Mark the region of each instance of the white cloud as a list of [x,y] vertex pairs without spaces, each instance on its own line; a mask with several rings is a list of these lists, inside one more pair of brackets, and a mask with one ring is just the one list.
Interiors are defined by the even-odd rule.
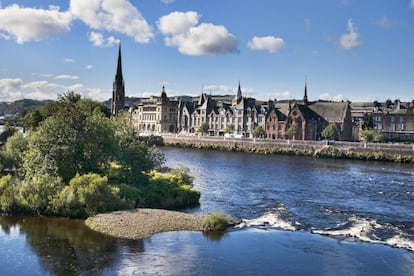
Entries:
[[168,34],[177,35],[189,32],[190,29],[196,25],[197,25],[200,17],[197,12],[191,11],[187,12],[173,12],[168,15],[161,17],[157,23],[158,25],[158,29],[164,34]]
[[271,53],[275,53],[281,50],[284,45],[285,44],[283,39],[281,38],[277,38],[273,36],[257,37],[255,36],[249,41],[247,45],[250,50],[266,50]]
[[120,40],[113,37],[114,36],[107,37],[109,38],[104,38],[103,34],[95,32],[90,32],[88,35],[88,39],[92,42],[94,46],[103,47],[111,47],[120,43]]
[[283,100],[292,99],[293,97],[292,93],[289,91],[284,91],[280,92],[272,93],[272,95],[274,95],[277,100]]
[[361,43],[359,40],[359,34],[354,27],[351,19],[349,19],[347,25],[347,33],[342,35],[341,36],[339,42],[341,48],[345,50],[349,50],[353,48],[357,47],[361,45]]
[[10,39],[10,37],[16,40],[17,44],[21,44],[32,41],[38,41],[70,31],[70,25],[72,21],[72,15],[68,12],[60,12],[58,6],[50,6],[48,10],[22,7],[16,4],[13,4],[4,8],[0,8],[0,30],[3,31],[1,37],[5,39]]
[[74,63],[74,59],[68,58],[64,58],[63,62],[64,60],[64,63]]
[[212,92],[219,94],[219,93],[230,94],[234,94],[234,92],[236,88],[232,86],[222,85],[205,85],[207,86],[203,86],[203,92],[206,93]]
[[175,0],[161,0],[162,3],[167,4],[173,3]]
[[337,101],[337,102],[341,101],[346,100],[342,94],[332,95],[329,93],[323,93],[318,96],[318,99],[328,101]]
[[47,78],[53,77],[53,74],[36,73],[32,73],[33,76],[35,76]]
[[23,83],[23,81],[19,78],[13,78],[15,79],[9,78],[3,78],[5,79],[0,79],[0,88],[5,89],[16,89],[20,88]]
[[0,101],[4,101],[9,102],[21,99],[30,99],[45,100],[47,99],[56,100],[58,95],[60,95],[68,91],[73,91],[79,94],[83,97],[101,101],[106,100],[111,96],[111,91],[104,92],[98,88],[88,88],[81,84],[76,84],[67,86],[47,81],[36,81],[25,83],[21,78],[5,78],[0,80]]
[[93,69],[93,65],[89,64],[88,66],[87,64],[85,68],[88,70],[89,70]]
[[68,80],[75,80],[80,78],[81,77],[74,75],[63,74],[55,76],[55,79]]
[[414,0],[411,0],[410,5],[411,8],[414,8]]
[[143,43],[148,43],[154,36],[151,26],[146,21],[136,7],[127,0],[70,0],[70,9],[71,13],[93,29],[98,30],[115,31],[129,36],[134,38],[136,42]]
[[195,12],[191,11],[189,12],[173,12],[168,15],[161,17],[157,23],[159,31],[165,35],[165,45],[171,47],[176,47],[180,53],[187,55],[195,56],[219,54],[231,53],[238,52],[238,43],[234,36],[222,25],[216,25],[209,23],[202,23],[198,25],[199,15]]

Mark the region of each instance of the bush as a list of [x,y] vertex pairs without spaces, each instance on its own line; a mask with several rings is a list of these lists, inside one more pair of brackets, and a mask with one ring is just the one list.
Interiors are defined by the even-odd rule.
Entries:
[[319,149],[315,150],[315,151],[313,154],[314,157],[319,158],[323,157],[326,158],[340,158],[344,157],[344,154],[337,148],[333,146],[326,145]]
[[235,225],[235,220],[230,217],[221,213],[215,212],[216,213],[211,213],[207,215],[205,219],[203,221],[202,228],[203,226],[203,231],[222,231],[226,229],[231,226]]
[[199,203],[200,193],[192,189],[191,185],[192,181],[192,177],[188,176],[187,169],[179,168],[181,169],[172,170],[168,173],[163,173],[152,171],[149,175],[149,184],[140,188],[142,197],[137,200],[138,207],[163,208],[172,209],[193,206]]
[[53,214],[53,204],[54,200],[58,193],[62,190],[64,186],[60,177],[53,176],[46,174],[42,175],[38,174],[33,177],[33,178],[22,181],[20,186],[18,186],[17,199],[18,204],[20,205],[24,213],[28,213],[40,215],[49,215]]
[[72,179],[67,187],[60,192],[56,202],[55,203],[55,209],[57,213],[64,216],[85,218],[86,217],[95,215],[99,213],[123,209],[132,208],[134,204],[122,199],[119,195],[119,188],[109,186],[107,182],[107,177],[103,177],[92,173],[91,174],[81,175],[77,175]]
[[11,213],[17,208],[16,200],[15,196],[16,192],[14,188],[16,184],[15,178],[14,180],[11,175],[7,175],[0,178],[0,213],[10,214]]

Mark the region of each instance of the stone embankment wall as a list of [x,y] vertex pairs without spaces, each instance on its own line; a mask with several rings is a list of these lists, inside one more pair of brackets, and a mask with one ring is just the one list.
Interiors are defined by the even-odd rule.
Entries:
[[207,149],[212,149],[226,151],[238,151],[267,154],[273,154],[277,153],[282,154],[344,159],[373,160],[401,162],[404,163],[414,163],[414,144],[407,145],[401,144],[362,143],[356,142],[322,141],[305,141],[283,140],[251,139],[242,139],[218,137],[198,136],[163,135],[163,141],[164,145],[192,148]]

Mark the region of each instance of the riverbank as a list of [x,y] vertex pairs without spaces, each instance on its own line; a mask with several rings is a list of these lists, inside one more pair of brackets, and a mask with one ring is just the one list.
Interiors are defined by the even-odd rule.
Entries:
[[132,210],[120,211],[109,213],[101,214],[88,218],[85,223],[89,227],[94,230],[114,237],[130,239],[144,239],[150,237],[154,234],[163,232],[176,231],[203,231],[203,226],[202,226],[205,215],[198,215],[159,209],[134,209]]
[[304,156],[316,158],[346,159],[351,160],[362,160],[381,161],[414,164],[414,145],[389,144],[328,141],[303,141],[281,140],[251,139],[233,139],[203,136],[185,136],[163,135],[163,145],[168,146],[185,148],[208,149],[223,151],[232,151],[263,154],[274,154]]

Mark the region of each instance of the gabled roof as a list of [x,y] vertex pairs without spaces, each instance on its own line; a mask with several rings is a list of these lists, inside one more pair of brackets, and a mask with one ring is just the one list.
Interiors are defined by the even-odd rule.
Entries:
[[311,120],[318,121],[323,120],[323,117],[322,117],[317,113],[310,108],[310,106],[306,105],[299,104],[295,104],[295,106],[291,109],[293,110],[296,108],[300,111],[306,121],[313,121]]
[[278,121],[285,121],[287,117],[287,116],[280,111],[279,108],[275,108],[271,109],[268,113],[267,111],[266,118],[270,116],[271,114],[275,114],[276,117]]
[[345,118],[347,110],[348,110],[348,103],[346,102],[316,102],[311,105],[309,105],[309,108],[320,116],[325,120],[329,122],[343,122]]
[[286,116],[289,114],[289,103],[275,103],[274,107],[276,108],[282,113]]

